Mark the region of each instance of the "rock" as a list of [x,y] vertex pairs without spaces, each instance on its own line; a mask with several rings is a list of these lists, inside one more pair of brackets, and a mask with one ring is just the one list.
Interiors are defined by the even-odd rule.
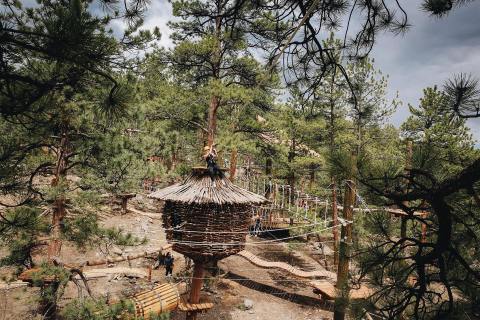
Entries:
[[116,246],[113,246],[111,250],[111,251],[117,255],[122,256],[124,252],[123,251],[123,250]]
[[244,299],[244,306],[246,310],[249,310],[253,308],[253,301],[249,299]]
[[249,314],[253,314],[256,313],[252,310],[249,310],[248,312]]

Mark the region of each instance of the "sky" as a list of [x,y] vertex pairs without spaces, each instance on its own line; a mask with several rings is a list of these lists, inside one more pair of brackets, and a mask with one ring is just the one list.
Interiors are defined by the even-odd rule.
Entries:
[[[403,8],[407,11],[410,28],[406,34],[397,36],[387,33],[380,35],[372,53],[376,67],[389,76],[389,97],[393,97],[398,92],[402,104],[392,117],[391,122],[398,127],[409,115],[408,104],[417,105],[425,87],[436,85],[441,86],[448,79],[458,73],[464,72],[480,78],[480,1],[475,1],[465,6],[458,8],[442,19],[432,17],[420,9],[421,0],[399,0]],[[171,6],[166,0],[152,0],[145,22],[144,28],[151,28],[158,26],[162,34],[161,45],[171,47],[172,43],[169,37],[171,32],[166,23],[173,18]],[[480,119],[468,121],[476,140],[480,141]]]
[[[452,12],[446,17],[440,19],[430,16],[419,9],[420,0],[405,0],[400,2],[408,14],[410,29],[405,35],[396,37],[389,34],[384,34],[378,38],[377,43],[372,54],[375,59],[375,65],[385,74],[389,74],[389,95],[393,96],[398,90],[400,99],[403,103],[392,118],[392,122],[396,125],[400,124],[409,116],[408,103],[418,107],[419,99],[423,94],[422,88],[435,85],[442,86],[444,82],[455,74],[462,73],[469,73],[480,79],[480,1],[475,1]],[[475,139],[480,141],[480,119],[468,122]]]

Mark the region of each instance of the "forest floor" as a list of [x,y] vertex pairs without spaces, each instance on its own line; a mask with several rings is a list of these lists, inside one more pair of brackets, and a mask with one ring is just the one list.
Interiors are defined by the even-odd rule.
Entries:
[[[212,280],[204,291],[209,300],[215,302],[214,308],[198,316],[199,320],[213,319],[226,320],[252,320],[256,319],[269,320],[285,320],[332,319],[332,306],[322,301],[312,291],[312,287],[308,285],[309,279],[296,278],[287,272],[274,269],[265,269],[257,267],[242,257],[232,256],[219,262],[221,276],[217,280]],[[152,202],[139,195],[128,204],[135,210],[122,215],[119,209],[113,210],[107,208],[99,215],[103,226],[120,228],[140,238],[147,237],[147,244],[133,247],[94,247],[87,250],[81,250],[68,243],[63,244],[61,260],[65,263],[76,265],[88,260],[95,260],[130,255],[141,252],[158,250],[166,242],[160,216]],[[166,281],[163,267],[152,271],[152,282],[129,275],[109,275],[93,278],[87,282],[94,296],[115,299],[127,296],[152,286],[152,283],[162,283]],[[317,256],[312,253],[312,247],[306,243],[293,245],[281,244],[255,245],[247,246],[248,250],[265,260],[286,262],[302,270],[311,270],[322,267]],[[36,313],[39,288],[23,287],[14,289],[0,289],[0,320],[21,319],[41,319]],[[59,305],[63,306],[79,296],[79,291],[76,285],[69,281]],[[174,275],[183,274],[185,270],[185,260],[181,254],[173,252],[175,258]],[[137,259],[130,262],[130,267],[145,270],[155,263],[154,259]],[[5,267],[0,269],[0,279],[7,280],[14,269]],[[45,247],[34,253],[36,262],[40,262],[45,255]],[[184,319],[185,315],[175,310],[171,315],[172,320]],[[84,272],[93,269],[112,267],[112,264],[93,267],[85,267]],[[258,243],[262,241],[259,237],[248,237],[248,241]],[[128,262],[118,262],[115,267],[129,267]],[[248,310],[245,306],[245,302],[253,304]],[[0,248],[0,259],[6,252]]]

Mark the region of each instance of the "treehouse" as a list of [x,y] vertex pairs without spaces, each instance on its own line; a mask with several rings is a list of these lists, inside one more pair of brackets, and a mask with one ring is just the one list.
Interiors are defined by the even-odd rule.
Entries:
[[173,250],[191,258],[195,263],[190,296],[190,303],[198,303],[203,277],[204,263],[221,259],[243,250],[249,226],[252,206],[268,202],[264,197],[236,186],[225,177],[222,170],[214,173],[203,167],[195,167],[188,178],[181,182],[152,193],[149,197],[163,201],[163,222],[168,239],[173,245]]
[[243,250],[246,236],[250,220],[252,204],[261,204],[267,201],[264,197],[236,186],[221,174],[211,176],[208,170],[202,167],[194,167],[189,177],[182,182],[157,191],[148,196],[163,201],[163,221],[168,240],[172,242],[174,251],[181,253],[197,262],[205,262],[214,259],[218,260]]

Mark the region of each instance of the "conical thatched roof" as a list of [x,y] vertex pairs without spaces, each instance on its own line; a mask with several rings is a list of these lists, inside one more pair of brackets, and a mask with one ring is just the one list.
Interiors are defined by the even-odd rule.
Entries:
[[151,193],[148,197],[161,200],[186,203],[209,204],[259,204],[269,202],[266,198],[262,196],[241,188],[235,185],[224,177],[218,176],[211,177],[207,169],[202,167],[194,167],[192,171],[191,175],[182,182],[173,185]]

